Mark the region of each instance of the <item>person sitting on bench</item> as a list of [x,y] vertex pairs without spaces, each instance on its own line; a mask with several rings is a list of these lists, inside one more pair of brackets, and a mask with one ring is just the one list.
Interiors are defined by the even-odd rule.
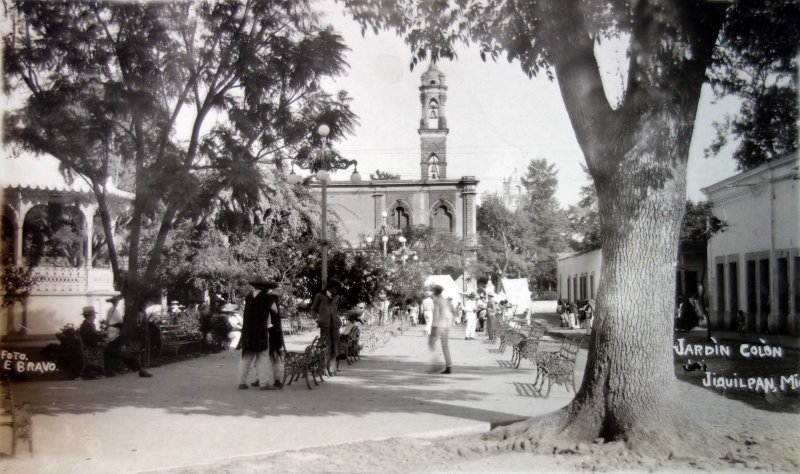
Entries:
[[[124,303],[121,296],[118,295],[106,301],[113,303],[107,314],[108,340],[105,351],[106,357],[109,361],[121,361],[132,371],[138,372],[140,377],[152,377],[152,374],[144,370],[141,366],[137,357],[128,351],[127,337],[123,336],[122,332],[124,307]],[[106,376],[113,376],[114,372],[106,369]]]

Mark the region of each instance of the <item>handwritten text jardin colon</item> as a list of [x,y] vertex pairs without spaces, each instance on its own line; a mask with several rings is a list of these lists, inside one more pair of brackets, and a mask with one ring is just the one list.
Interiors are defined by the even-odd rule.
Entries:
[[[707,371],[702,382],[704,387],[713,387],[719,389],[743,389],[763,393],[794,390],[800,389],[800,375],[794,374],[776,377],[764,377],[760,376],[744,378],[738,376],[735,372],[732,377]],[[684,339],[678,339],[677,344],[673,346],[675,352],[677,356],[710,357],[724,357],[731,358],[733,354],[732,346],[724,344],[720,344],[712,337],[713,344],[686,344]],[[738,352],[743,358],[750,359],[782,358],[784,353],[783,347],[765,344],[763,340],[761,344],[754,344],[744,343],[739,345]]]
[[[712,345],[706,344],[685,344],[685,340],[682,338],[677,340],[677,344],[672,346],[677,356],[711,357],[715,356],[732,358],[732,349],[730,345],[716,343]],[[745,343],[739,345],[739,354],[746,358],[782,358],[784,353],[783,347],[764,344],[751,344]]]

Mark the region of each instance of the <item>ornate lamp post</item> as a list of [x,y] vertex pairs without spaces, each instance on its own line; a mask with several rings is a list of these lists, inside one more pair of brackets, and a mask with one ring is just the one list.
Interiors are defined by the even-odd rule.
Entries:
[[412,259],[416,261],[418,258],[415,251],[409,249],[406,245],[407,239],[401,235],[398,239],[402,246],[401,248],[393,252],[393,259],[396,255],[400,259],[403,265],[405,265],[405,263],[408,259]]
[[[337,170],[343,170],[352,165],[354,170],[349,179],[355,183],[361,182],[361,177],[357,170],[357,160],[349,160],[339,157],[334,153],[325,153],[329,147],[328,136],[330,132],[330,126],[321,123],[316,132],[322,138],[322,146],[315,159],[308,163],[299,163],[298,166],[310,170],[321,184],[321,235],[320,239],[321,251],[321,279],[323,287],[327,284],[328,241],[327,236],[327,186],[331,173]],[[302,179],[292,170],[287,179],[290,184],[297,184]]]

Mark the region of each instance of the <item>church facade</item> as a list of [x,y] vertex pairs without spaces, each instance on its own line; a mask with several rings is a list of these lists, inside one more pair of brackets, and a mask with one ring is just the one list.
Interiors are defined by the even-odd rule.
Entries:
[[374,235],[384,224],[402,230],[421,225],[447,230],[457,237],[465,239],[473,247],[477,244],[475,213],[478,182],[473,175],[448,179],[447,166],[447,137],[448,133],[446,108],[447,88],[445,75],[432,64],[421,77],[420,93],[421,113],[419,132],[420,140],[420,178],[415,180],[373,180],[356,183],[341,181],[330,181],[327,186],[328,210],[337,220],[340,233],[354,247],[360,246],[368,236]]

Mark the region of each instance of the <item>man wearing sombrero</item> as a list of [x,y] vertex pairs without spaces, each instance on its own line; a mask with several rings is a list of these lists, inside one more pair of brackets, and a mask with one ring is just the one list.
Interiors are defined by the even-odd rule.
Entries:
[[255,363],[260,389],[265,390],[276,390],[274,386],[269,383],[273,375],[272,365],[269,355],[269,328],[271,324],[270,311],[272,300],[269,296],[269,290],[278,287],[278,283],[257,275],[248,283],[255,289],[245,298],[245,304],[240,344],[242,352],[238,368],[239,383],[238,389],[248,389],[247,379],[251,365]]

